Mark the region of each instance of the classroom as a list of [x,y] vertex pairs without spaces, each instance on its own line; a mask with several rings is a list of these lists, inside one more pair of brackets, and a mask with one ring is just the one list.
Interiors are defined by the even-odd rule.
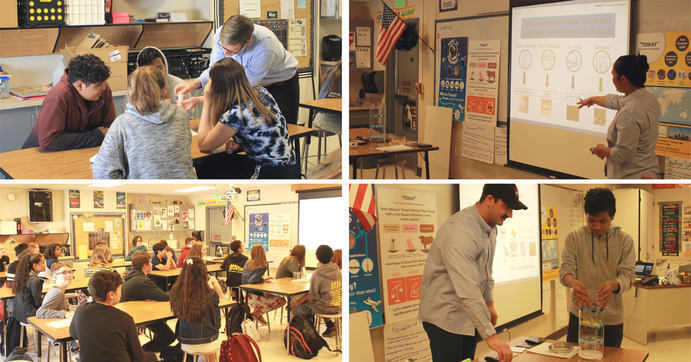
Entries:
[[454,184],[351,184],[349,190],[349,327],[350,359],[368,361],[550,361],[680,361],[688,359],[691,333],[691,184],[613,184],[520,182],[515,184],[462,183]]
[[[116,182],[85,183],[20,183],[0,185],[0,293],[4,317],[3,351],[15,351],[14,345],[28,347],[22,356],[31,360],[94,361],[106,356],[128,360],[181,361],[187,351],[206,361],[229,360],[299,360],[307,354],[317,360],[341,361],[342,338],[341,305],[341,265],[345,212],[341,184],[307,184],[173,183],[139,184]],[[248,349],[225,349],[232,344],[244,343]],[[290,351],[284,345],[288,320],[292,329],[287,339]],[[301,343],[311,343],[312,350],[299,349]],[[129,326],[115,321],[130,319]],[[257,342],[253,348],[246,336]],[[22,342],[19,327],[26,337]]]
[[158,1],[130,0],[1,0],[0,25],[0,179],[341,179],[341,0],[162,0]]
[[433,0],[350,0],[349,5],[349,174],[351,179],[574,179],[689,179],[691,167],[691,63],[688,44],[691,33],[691,2],[684,0]]

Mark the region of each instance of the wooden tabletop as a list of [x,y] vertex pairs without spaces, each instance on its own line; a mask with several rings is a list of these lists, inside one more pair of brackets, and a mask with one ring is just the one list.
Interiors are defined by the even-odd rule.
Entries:
[[[645,361],[648,355],[648,352],[640,350],[609,347],[605,346],[602,361],[608,362],[606,361],[617,362],[621,361],[634,362]],[[513,361],[524,362],[532,361],[539,362],[553,362],[576,361],[582,361],[577,354],[568,359],[561,358],[532,353],[526,351],[513,358]],[[548,343],[555,343],[558,341],[552,340],[547,340]]]
[[281,295],[295,295],[304,293],[309,291],[309,281],[296,281],[291,278],[281,278],[279,279],[274,279],[273,282],[268,282],[256,284],[244,284],[239,286],[239,288],[246,290],[266,292]]
[[114,261],[110,266],[113,268],[117,268],[130,267],[132,266],[132,262],[131,261],[119,260],[118,261]]
[[56,328],[49,325],[47,323],[58,321],[64,321],[69,319],[60,318],[40,319],[34,316],[27,318],[27,321],[37,329],[43,334],[56,341],[65,341],[71,339],[69,328],[69,323],[67,326],[63,327]]
[[[378,148],[384,147],[400,145],[395,143],[387,142],[385,143],[370,143],[362,145],[352,146],[349,149],[349,155],[350,159],[361,157],[406,153],[420,152],[437,150],[440,148],[435,146],[429,147],[424,147],[414,146],[415,142],[407,142],[405,145],[411,148],[403,150],[382,150]],[[368,128],[351,128],[349,136],[351,140],[358,137],[369,139],[370,129]]]
[[342,98],[325,98],[309,101],[300,102],[299,105],[301,107],[322,111],[341,113],[342,111]]
[[[34,147],[10,152],[0,153],[0,168],[13,179],[92,179],[93,175],[91,169],[90,158],[98,153],[100,147],[96,147],[54,152],[41,152],[38,147]],[[311,128],[289,124],[288,129],[290,137],[302,137],[313,132]],[[197,140],[197,136],[192,136],[191,153],[193,159],[199,158],[209,155],[200,151]],[[219,152],[224,151],[222,147],[213,152]]]
[[[87,288],[88,284],[88,278],[79,277],[72,280],[68,286],[67,285],[66,291],[70,291]],[[0,299],[4,300],[5,299],[13,298],[15,295],[10,288],[3,286],[0,290]],[[43,288],[43,293],[45,293],[53,286],[46,283],[44,283]]]
[[[166,277],[179,276],[182,268],[177,268],[170,270],[163,271],[165,270],[154,270],[148,274],[161,277]],[[207,272],[212,273],[219,272],[223,270],[217,263],[207,265]]]

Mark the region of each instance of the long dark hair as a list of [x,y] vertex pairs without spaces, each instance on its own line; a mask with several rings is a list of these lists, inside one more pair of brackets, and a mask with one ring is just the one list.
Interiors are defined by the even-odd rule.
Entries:
[[289,255],[283,259],[281,263],[287,262],[292,259],[296,261],[300,270],[305,266],[305,256],[306,250],[304,245],[298,244],[293,247]]
[[209,288],[207,283],[208,279],[207,268],[202,259],[197,257],[192,257],[185,260],[180,274],[170,292],[170,303],[174,316],[180,319],[191,322],[203,322],[206,309],[211,307],[213,291]]
[[36,253],[31,254],[27,254],[21,257],[17,265],[13,287],[12,289],[15,295],[21,293],[24,289],[30,276],[31,271],[33,271],[33,265],[39,264],[43,262],[44,258],[42,254]]
[[53,244],[48,245],[44,253],[44,257],[47,259],[50,258],[57,259],[57,257],[55,255],[55,249],[59,247],[60,247],[60,245],[56,243],[51,243]]

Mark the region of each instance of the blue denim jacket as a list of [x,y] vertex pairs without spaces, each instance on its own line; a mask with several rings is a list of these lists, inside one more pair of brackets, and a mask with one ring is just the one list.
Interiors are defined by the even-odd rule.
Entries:
[[212,300],[212,304],[206,308],[204,319],[202,322],[192,322],[179,319],[176,328],[176,336],[181,343],[188,344],[202,344],[214,341],[218,338],[221,321],[218,295],[212,291],[213,295]]

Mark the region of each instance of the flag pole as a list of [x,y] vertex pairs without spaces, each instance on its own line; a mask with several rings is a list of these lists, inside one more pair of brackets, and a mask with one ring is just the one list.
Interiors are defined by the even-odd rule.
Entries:
[[[380,0],[383,5],[391,10],[398,19],[405,23],[405,20],[399,16],[399,14],[388,6],[384,1],[385,0]],[[434,49],[419,35],[419,31],[418,33],[418,37],[433,53],[434,54],[435,53],[435,49]]]

